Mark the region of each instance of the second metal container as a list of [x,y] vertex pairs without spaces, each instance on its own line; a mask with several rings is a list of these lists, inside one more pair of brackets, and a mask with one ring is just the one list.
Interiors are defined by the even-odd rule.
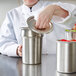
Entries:
[[73,40],[71,39],[76,40],[76,30],[69,30],[65,32],[65,36],[67,40]]
[[27,27],[23,27],[22,29],[22,33],[23,45],[22,58],[23,63],[28,64],[40,64],[41,63],[41,59],[42,45],[42,39],[43,35],[41,34],[36,33],[31,30]]
[[57,41],[57,71],[63,73],[72,73],[76,72],[76,42],[67,42]]

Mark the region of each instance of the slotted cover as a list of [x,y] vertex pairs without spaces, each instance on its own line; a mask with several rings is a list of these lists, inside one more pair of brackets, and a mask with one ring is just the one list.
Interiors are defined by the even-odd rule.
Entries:
[[34,16],[32,16],[28,18],[27,21],[28,27],[33,31],[40,34],[48,33],[52,31],[53,30],[53,26],[50,22],[49,25],[50,23],[50,29],[49,27],[46,29],[40,29],[42,30],[35,28],[36,20],[35,21]]

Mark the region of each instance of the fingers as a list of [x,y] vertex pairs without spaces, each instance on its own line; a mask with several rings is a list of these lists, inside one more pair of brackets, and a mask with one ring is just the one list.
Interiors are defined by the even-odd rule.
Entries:
[[37,19],[35,27],[38,29],[40,25],[41,21],[39,17],[38,16],[38,21]]
[[18,49],[22,52],[22,45],[20,45]]
[[49,18],[48,18],[45,16],[46,17],[40,16],[37,21],[36,24],[36,26],[34,26],[38,29],[42,29],[40,30],[48,28],[49,26],[49,22],[50,22]]
[[22,57],[22,53],[19,49],[18,51],[18,55],[21,57]]
[[18,55],[21,56],[22,56],[22,46],[21,44],[18,48]]
[[49,23],[48,19],[45,19],[44,23],[40,24],[43,25],[42,28],[46,28],[45,29],[49,27]]

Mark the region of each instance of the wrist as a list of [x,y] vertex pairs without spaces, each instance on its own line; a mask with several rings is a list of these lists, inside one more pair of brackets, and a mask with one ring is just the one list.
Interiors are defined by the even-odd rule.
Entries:
[[57,5],[54,5],[54,14],[55,16],[59,16],[64,18],[68,16],[69,14],[69,12],[61,7]]
[[52,11],[53,15],[56,9],[56,5],[49,5],[47,6],[49,11]]
[[54,15],[57,15],[59,12],[61,7],[57,5],[53,5],[54,9]]
[[50,19],[52,19],[53,16],[56,8],[55,7],[57,6],[53,5],[49,5],[45,8],[49,11],[47,12],[51,12],[49,14]]

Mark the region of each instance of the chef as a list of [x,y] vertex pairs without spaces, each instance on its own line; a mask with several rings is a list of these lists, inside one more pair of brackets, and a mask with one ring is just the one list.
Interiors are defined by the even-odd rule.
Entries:
[[26,22],[27,18],[31,16],[35,16],[36,21],[36,25],[35,25],[37,29],[41,29],[49,27],[49,22],[53,23],[53,31],[48,34],[44,35],[43,42],[43,48],[42,53],[45,54],[55,54],[56,52],[56,40],[59,39],[64,38],[65,36],[65,29],[68,29],[74,27],[70,24],[67,24],[67,22],[69,23],[71,22],[67,20],[72,19],[72,14],[76,7],[76,6],[72,4],[57,2],[59,3],[52,3],[48,1],[34,0],[23,0],[23,5],[22,5],[19,7],[13,9],[8,12],[4,21],[1,27],[0,32],[0,52],[5,55],[10,56],[22,56],[22,45],[21,32],[20,27],[26,26],[24,27],[27,27],[28,26]]

